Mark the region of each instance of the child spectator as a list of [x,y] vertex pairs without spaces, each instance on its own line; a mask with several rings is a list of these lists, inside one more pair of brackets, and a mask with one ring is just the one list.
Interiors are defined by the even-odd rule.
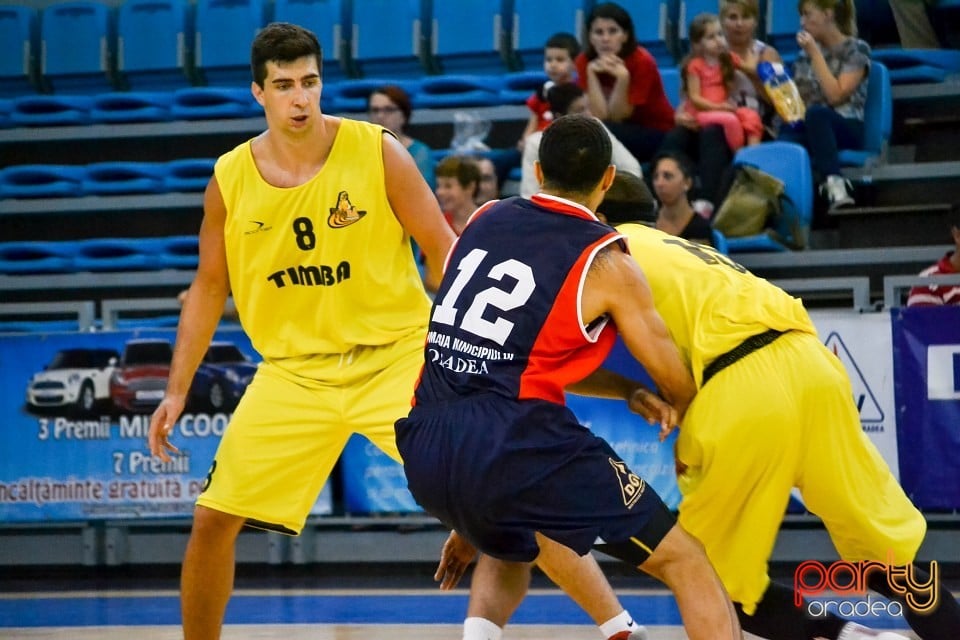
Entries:
[[469,218],[477,207],[475,200],[481,179],[481,172],[475,158],[462,155],[451,155],[440,161],[435,168],[436,186],[435,193],[444,215],[451,227],[457,235],[461,233]]
[[716,124],[722,125],[728,146],[735,151],[743,146],[760,144],[764,129],[759,113],[750,107],[739,107],[731,97],[731,90],[735,82],[735,72],[740,63],[739,58],[727,50],[718,16],[707,13],[696,15],[690,25],[689,32],[691,53],[682,65],[683,90],[686,95],[686,108],[701,126]]
[[575,71],[574,60],[580,51],[580,46],[575,36],[569,33],[562,32],[551,35],[545,43],[543,68],[548,80],[525,102],[531,113],[526,126],[518,143],[518,148],[522,151],[524,142],[529,135],[537,131],[543,131],[555,116],[550,110],[547,94],[548,90],[556,84],[571,83],[575,78]]
[[[586,95],[580,87],[574,84],[568,83],[555,85],[548,90],[547,95],[551,110],[558,119],[561,115],[576,114],[593,115],[590,111]],[[529,198],[540,191],[540,186],[536,178],[534,167],[539,155],[539,148],[542,132],[536,131],[528,138],[522,154],[520,195],[525,198]],[[604,130],[610,138],[612,147],[611,163],[616,166],[618,174],[627,173],[642,179],[642,169],[640,163],[620,141],[604,126]]]
[[[960,285],[928,285],[911,288],[907,302],[907,306],[931,306],[960,305]],[[923,270],[919,275],[924,276],[951,275],[960,274],[960,204],[956,204],[951,208],[952,220],[950,232],[955,246],[954,250],[948,252],[935,264]]]

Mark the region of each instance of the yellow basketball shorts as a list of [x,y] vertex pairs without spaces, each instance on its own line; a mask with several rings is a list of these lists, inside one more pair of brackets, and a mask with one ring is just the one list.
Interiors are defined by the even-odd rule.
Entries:
[[389,346],[357,348],[348,354],[329,356],[339,374],[336,379],[324,381],[299,379],[276,364],[262,363],[242,398],[219,444],[205,491],[197,498],[198,505],[247,518],[250,525],[297,535],[352,433],[361,434],[399,463],[393,423],[408,414],[416,380],[423,363],[424,335],[419,333]]
[[741,603],[747,614],[752,614],[769,583],[767,565],[793,487],[800,490],[807,508],[822,519],[841,558],[851,561],[870,560],[900,564],[912,561],[925,535],[926,523],[917,509],[912,505],[876,448],[863,433],[850,382],[840,360],[813,335],[794,331],[787,333],[718,373],[700,390],[683,421],[677,442],[677,458],[689,467],[678,479],[682,496],[678,522],[701,541],[733,601]]

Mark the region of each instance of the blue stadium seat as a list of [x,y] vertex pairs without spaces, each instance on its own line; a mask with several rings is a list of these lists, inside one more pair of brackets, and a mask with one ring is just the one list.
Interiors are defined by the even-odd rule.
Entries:
[[249,83],[243,88],[215,87],[191,87],[174,91],[171,113],[175,119],[192,120],[253,117],[262,114],[262,109],[251,94]]
[[[669,6],[665,0],[624,0],[621,4],[632,17],[638,43],[652,54],[660,68],[675,67],[677,63],[675,52],[677,35],[670,28],[672,24],[669,17]],[[713,13],[717,12],[717,3],[713,2]]]
[[35,67],[38,48],[38,27],[37,12],[31,7],[10,5],[0,7],[0,96],[15,96],[34,93],[36,89],[35,85],[36,75]]
[[723,233],[716,229],[711,228],[711,238],[715,249],[722,254],[729,255],[729,247],[726,236]]
[[187,49],[193,46],[193,35],[189,17],[189,6],[186,0],[126,0],[119,6],[117,21],[118,42],[117,69],[129,88],[137,90],[162,90],[167,91],[191,85],[188,64],[192,52]]
[[57,94],[89,94],[112,90],[114,86],[112,63],[114,54],[113,44],[115,40],[112,29],[111,12],[107,5],[94,1],[75,0],[70,2],[49,5],[42,11],[41,24],[42,58],[41,73],[44,82]]
[[672,106],[675,108],[679,105],[682,97],[682,83],[680,70],[675,67],[661,67],[660,70],[661,79],[666,96]]
[[176,236],[155,239],[158,251],[161,268],[182,269],[196,269],[198,265],[199,253],[199,240],[196,235]]
[[87,96],[32,95],[19,97],[12,100],[10,115],[10,122],[16,126],[64,126],[89,124],[90,120],[90,113],[92,106],[92,99]]
[[718,14],[718,4],[717,0],[681,0],[679,8],[679,12],[677,33],[677,54],[682,57],[688,53],[690,49],[689,36],[689,27],[691,22],[698,14],[705,13]]
[[43,198],[76,197],[82,195],[82,181],[85,171],[82,166],[26,164],[10,166],[0,171],[0,198]]
[[420,82],[416,80],[397,80],[381,78],[362,78],[345,80],[337,83],[332,87],[325,85],[322,106],[326,110],[332,112],[350,112],[355,113],[364,112],[367,108],[369,94],[380,87],[387,85],[395,85],[405,90],[412,101],[420,89]]
[[[742,148],[735,154],[733,165],[749,164],[756,167],[784,182],[787,200],[784,204],[783,212],[772,230],[752,236],[726,238],[729,253],[756,251],[787,251],[790,245],[806,246],[813,214],[813,182],[808,153],[802,145],[781,141],[773,141]],[[783,238],[786,243],[778,241],[777,237]]]
[[171,109],[173,101],[173,94],[169,92],[157,92],[135,91],[133,92],[114,92],[95,95],[91,99],[90,120],[95,123],[106,123],[159,122],[173,120],[173,114]]
[[160,260],[154,246],[140,238],[94,238],[76,242],[76,256],[74,262],[77,271],[107,272],[116,271],[143,271],[160,269]]
[[85,194],[100,195],[142,194],[165,192],[165,187],[163,179],[166,169],[165,163],[112,161],[87,164],[85,175],[82,181],[82,188]]
[[211,158],[186,158],[168,162],[164,176],[165,192],[191,192],[204,191],[214,173],[215,159]]
[[345,19],[345,2],[338,0],[274,0],[274,20],[278,22],[287,22],[299,25],[311,30],[318,36],[323,52],[323,64],[322,75],[325,83],[336,82],[349,75],[343,64],[344,58],[343,52],[345,43],[343,25],[347,23]]
[[862,149],[852,150],[846,149],[839,152],[840,166],[853,167],[871,166],[885,161],[888,142],[892,133],[893,119],[893,103],[890,73],[884,64],[874,60],[870,64],[864,119],[864,143]]
[[457,108],[500,105],[500,78],[491,76],[473,75],[442,75],[425,77],[420,81],[419,91],[412,96],[414,108]]
[[455,2],[434,2],[431,20],[431,64],[434,70],[446,74],[502,74],[508,70],[505,51],[506,37],[503,8],[499,0],[459,0]]
[[513,17],[511,27],[511,48],[512,56],[522,68],[531,71],[543,69],[543,56],[545,43],[549,37],[558,32],[567,32],[581,40],[585,17],[585,0],[551,0],[550,11],[544,11],[542,0],[513,0]]
[[5,99],[0,98],[0,128],[7,128],[15,126],[11,118],[13,107],[13,100]]
[[418,78],[425,74],[423,62],[423,17],[420,0],[365,0],[362,4],[353,2],[352,31],[350,38],[351,64],[357,73],[365,77]]
[[786,68],[790,69],[798,54],[799,50],[796,40],[796,35],[800,28],[799,14],[795,3],[783,2],[775,2],[771,0],[766,3],[766,12],[764,40],[779,52]]
[[946,81],[949,77],[960,74],[960,51],[948,49],[874,49],[871,54],[874,60],[882,62],[889,70],[891,85],[922,83],[938,83]]
[[56,273],[71,273],[74,269],[74,260],[75,244],[71,242],[17,241],[0,243],[0,274],[13,275],[45,274]]
[[539,91],[548,79],[543,70],[531,70],[508,73],[501,78],[499,95],[501,104],[516,104],[523,105],[530,96]]
[[263,0],[198,0],[196,11],[195,54],[195,68],[209,86],[248,86],[251,81],[250,60],[250,48],[257,31],[265,25],[265,10]]

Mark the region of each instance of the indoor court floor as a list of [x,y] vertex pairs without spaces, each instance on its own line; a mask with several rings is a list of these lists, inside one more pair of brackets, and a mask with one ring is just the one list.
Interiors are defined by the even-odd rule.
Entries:
[[[321,588],[283,587],[279,588],[238,588],[229,606],[222,640],[368,640],[376,637],[397,640],[459,640],[468,596],[465,587],[446,594],[434,589],[388,588]],[[7,640],[126,640],[132,637],[151,640],[180,640],[178,595],[174,584],[166,588],[109,588],[48,590],[31,587],[21,589],[5,584],[0,594],[0,638]],[[600,633],[569,599],[554,588],[533,588],[504,633],[504,640],[597,640]],[[685,640],[674,598],[666,590],[657,588],[627,589],[616,587],[624,606],[650,629],[651,640]],[[905,627],[899,620],[888,620],[871,626],[901,630]]]

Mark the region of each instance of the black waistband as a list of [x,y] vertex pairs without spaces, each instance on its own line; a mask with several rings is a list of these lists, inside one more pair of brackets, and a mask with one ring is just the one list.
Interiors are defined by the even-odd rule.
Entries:
[[747,355],[771,343],[785,332],[770,329],[763,333],[752,336],[746,339],[737,346],[713,360],[708,366],[704,368],[701,387],[705,385],[709,380],[721,371]]

